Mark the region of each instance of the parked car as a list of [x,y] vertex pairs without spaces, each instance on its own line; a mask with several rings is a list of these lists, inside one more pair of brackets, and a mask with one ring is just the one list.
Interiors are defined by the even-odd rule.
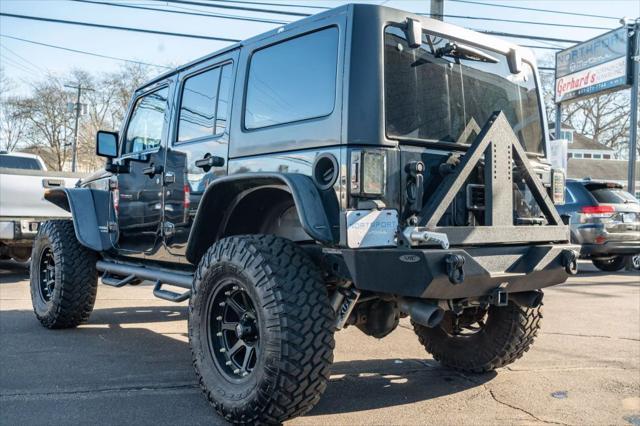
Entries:
[[238,43],[159,76],[136,90],[120,133],[98,132],[97,154],[107,158],[107,175],[85,180],[78,188],[50,189],[45,198],[73,213],[72,220],[48,221],[40,228],[32,256],[31,290],[35,314],[45,328],[69,328],[87,320],[94,306],[99,274],[103,284],[120,287],[146,280],[155,281],[154,296],[176,302],[189,299],[189,340],[198,381],[212,406],[229,422],[248,424],[278,423],[307,412],[317,403],[328,382],[336,331],[351,325],[378,339],[397,328],[401,316],[410,316],[418,341],[442,364],[465,372],[484,372],[513,363],[530,348],[541,324],[542,288],[561,283],[577,270],[577,250],[552,201],[564,199],[564,175],[550,166],[545,148],[549,141],[533,52],[489,36],[399,10],[371,5],[344,5]]
[[623,189],[622,185],[614,182],[599,180],[581,179],[579,180],[567,180],[566,189],[566,200],[564,205],[557,207],[560,214],[570,217],[571,231],[571,239],[573,243],[581,245],[580,254],[582,258],[590,259],[597,268],[608,272],[621,270],[625,265],[625,257],[640,254],[640,204],[634,196]]
[[0,259],[7,259],[12,258],[19,262],[25,262],[30,258],[33,241],[41,221],[53,218],[70,218],[69,212],[52,204],[44,199],[44,190],[50,188],[73,187],[82,175],[48,171],[42,159],[36,155],[25,153],[14,153],[0,152]]

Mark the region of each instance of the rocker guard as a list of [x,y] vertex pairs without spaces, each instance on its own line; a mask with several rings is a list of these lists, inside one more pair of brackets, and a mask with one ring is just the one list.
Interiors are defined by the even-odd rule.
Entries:
[[[498,287],[509,293],[535,290],[565,282],[569,275],[566,258],[578,252],[579,246],[566,244],[560,245],[541,245],[473,247],[461,249],[372,249],[342,250],[342,255],[357,289],[401,296],[428,299],[453,299],[491,295]],[[458,283],[451,279],[447,269],[447,260],[458,256],[463,259],[464,278]]]

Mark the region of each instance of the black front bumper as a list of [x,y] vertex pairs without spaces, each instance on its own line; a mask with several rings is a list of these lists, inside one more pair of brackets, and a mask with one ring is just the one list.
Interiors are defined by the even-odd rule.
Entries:
[[[575,261],[580,247],[568,244],[544,245],[474,247],[445,249],[342,249],[343,258],[357,289],[408,297],[435,299],[453,299],[491,295],[498,287],[507,292],[520,292],[538,289],[565,282],[569,275],[567,262]],[[451,279],[447,265],[447,259],[454,255],[464,258],[462,269],[464,274],[462,281],[458,283]]]

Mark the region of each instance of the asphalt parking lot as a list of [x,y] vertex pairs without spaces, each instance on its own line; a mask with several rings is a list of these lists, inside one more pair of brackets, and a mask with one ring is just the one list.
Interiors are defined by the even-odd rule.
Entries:
[[[321,402],[312,412],[289,423],[294,425],[345,424],[559,424],[577,425],[623,424],[640,425],[640,274],[628,272],[603,274],[583,262],[581,273],[565,284],[546,291],[543,329],[532,349],[517,363],[488,375],[465,375],[439,367],[423,350],[406,321],[385,340],[372,339],[353,328],[338,333],[332,379]],[[148,285],[118,289],[100,286],[96,307],[89,323],[74,330],[47,331],[39,325],[31,310],[27,271],[18,265],[0,261],[0,424],[9,425],[135,424],[140,425],[222,424],[195,385],[186,333],[186,307],[154,298]]]

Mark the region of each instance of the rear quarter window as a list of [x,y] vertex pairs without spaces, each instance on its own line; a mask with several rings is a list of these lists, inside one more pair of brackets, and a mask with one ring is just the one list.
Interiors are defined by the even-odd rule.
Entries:
[[0,167],[7,168],[21,169],[30,170],[40,170],[42,169],[41,165],[37,159],[31,158],[22,157],[7,155],[0,155]]
[[621,189],[617,188],[602,188],[589,191],[599,203],[612,204],[638,203],[638,200],[631,194]]
[[326,116],[332,113],[336,98],[336,87],[339,31],[335,26],[284,41],[257,51],[252,55],[247,83],[244,117],[244,128],[251,130]]

